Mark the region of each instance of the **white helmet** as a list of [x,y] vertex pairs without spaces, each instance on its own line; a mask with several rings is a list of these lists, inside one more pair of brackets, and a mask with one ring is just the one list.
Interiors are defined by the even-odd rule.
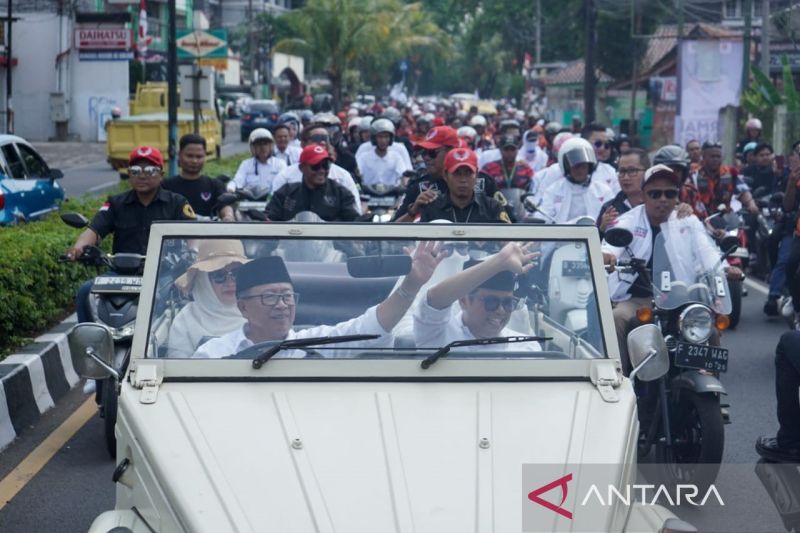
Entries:
[[560,132],[554,137],[553,142],[552,148],[553,154],[557,156],[561,148],[566,141],[574,137],[574,135],[570,132]]
[[274,143],[274,139],[270,131],[264,128],[256,128],[250,133],[249,138],[249,144],[251,145],[257,141],[262,140],[267,140]]
[[380,133],[386,133],[390,134],[390,144],[393,144],[395,133],[395,127],[391,120],[387,118],[379,118],[370,123],[370,140],[374,146],[376,143],[376,136]]
[[350,107],[347,113],[347,117],[350,118],[359,116],[359,110],[355,107]]
[[487,125],[487,121],[485,117],[483,115],[477,114],[472,117],[469,123],[470,126],[476,127],[486,127]]
[[461,126],[457,131],[457,136],[462,139],[467,139],[471,143],[478,136],[477,131],[473,127],[469,126]]
[[359,127],[359,132],[368,131],[370,130],[371,123],[375,120],[373,116],[368,115],[363,117],[362,116],[361,121]]
[[745,125],[745,129],[754,129],[763,130],[762,123],[758,118],[752,118],[747,121]]
[[[589,164],[589,175],[591,175],[597,165],[597,160],[593,146],[587,140],[580,137],[573,137],[565,142],[561,147],[558,154],[558,160],[560,169],[562,173],[569,181],[573,181],[571,177],[570,169],[578,164],[585,163]],[[583,183],[588,186],[590,180],[588,179]]]

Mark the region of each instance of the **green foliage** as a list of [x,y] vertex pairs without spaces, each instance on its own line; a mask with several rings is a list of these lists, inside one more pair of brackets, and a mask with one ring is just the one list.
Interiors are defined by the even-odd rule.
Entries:
[[766,115],[777,106],[785,105],[788,111],[793,113],[800,112],[800,98],[795,87],[788,58],[785,54],[782,58],[782,92],[772,81],[768,76],[755,65],[751,65],[751,70],[753,77],[753,81],[744,93],[741,100],[743,105],[750,113],[758,115]]
[[225,158],[207,161],[204,166],[203,173],[211,177],[215,177],[219,175],[234,176],[241,162],[246,159],[252,156],[248,153],[247,153]]
[[[243,24],[233,30],[229,38],[231,48],[241,53],[243,65],[250,66],[254,61],[260,71],[263,64],[270,54],[276,42],[291,35],[291,31],[287,19],[283,17],[277,17],[270,12],[259,12],[254,17],[251,24]],[[250,39],[250,31],[252,31],[253,39]],[[253,46],[251,51],[251,42]]]

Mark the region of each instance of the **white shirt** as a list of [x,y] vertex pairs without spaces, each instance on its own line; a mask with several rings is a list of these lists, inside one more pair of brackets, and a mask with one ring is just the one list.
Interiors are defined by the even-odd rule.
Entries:
[[275,157],[269,157],[265,163],[261,163],[255,157],[242,161],[232,181],[228,183],[227,187],[229,191],[233,191],[237,189],[245,189],[250,191],[255,198],[260,198],[273,192],[272,185],[276,176],[287,167],[286,163],[282,160]]
[[281,152],[276,146],[273,150],[273,155],[276,159],[280,159],[284,161],[287,166],[295,164],[299,162],[299,158],[302,151],[302,148],[298,145],[299,146],[294,146],[290,143],[284,152]]
[[548,156],[546,152],[538,145],[538,142],[534,143],[525,142],[519,152],[527,163],[533,168],[534,172],[538,172],[542,170],[547,166]]
[[[566,223],[574,218],[573,214],[583,210],[577,216],[586,215],[596,220],[604,203],[613,198],[611,190],[603,183],[592,178],[588,187],[580,184],[575,184],[565,179],[557,181],[548,187],[544,193],[540,209],[560,224]],[[582,197],[586,206],[581,210],[571,208],[576,198],[576,192],[578,197]]]
[[[327,177],[337,182],[346,188],[355,197],[355,207],[359,214],[362,214],[360,196],[358,189],[350,173],[335,164],[332,164]],[[298,182],[302,181],[302,173],[299,168],[299,164],[295,164],[285,168],[274,178],[272,191],[277,191],[286,184]]]
[[528,191],[534,195],[534,201],[536,205],[540,205],[545,190],[553,184],[564,177],[558,164],[555,163],[545,168],[540,172],[536,173]]
[[411,169],[407,168],[400,155],[395,151],[387,151],[385,155],[381,156],[377,154],[376,149],[372,149],[364,152],[356,156],[357,164],[364,183],[370,186],[380,184],[390,186],[394,186],[398,184],[404,171]]
[[[413,315],[414,322],[413,327],[416,347],[440,347],[454,341],[476,338],[463,321],[463,311],[454,312],[454,304],[444,309],[435,309],[428,302],[428,295],[427,290],[419,301]],[[542,351],[539,343],[535,341],[530,342],[495,344],[489,347],[481,345],[461,347],[457,350],[474,351],[481,351],[490,354],[494,352],[515,351]],[[505,326],[498,336],[526,336]]]
[[[368,309],[360,316],[333,326],[322,325],[297,331],[290,329],[285,340],[347,335],[368,334],[380,335],[380,338],[368,341],[344,343],[343,346],[354,347],[361,349],[379,347],[388,347],[393,345],[393,335],[382,328],[377,317],[377,305]],[[246,325],[220,337],[212,339],[200,346],[194,354],[193,358],[223,358],[237,353],[255,344],[245,334]],[[325,350],[320,347],[317,351],[327,358],[333,358],[352,357],[355,351],[347,350]],[[284,350],[275,355],[276,358],[302,358],[307,354],[302,350]]]
[[[412,170],[413,166],[408,151],[402,142],[393,142],[388,146],[388,151],[395,152],[400,155],[407,170]],[[359,145],[356,151],[356,160],[363,153],[374,150],[374,145],[368,141]]]
[[606,163],[598,162],[597,167],[592,174],[592,181],[601,181],[609,187],[615,196],[621,189],[620,189],[618,177],[616,169],[612,166]]

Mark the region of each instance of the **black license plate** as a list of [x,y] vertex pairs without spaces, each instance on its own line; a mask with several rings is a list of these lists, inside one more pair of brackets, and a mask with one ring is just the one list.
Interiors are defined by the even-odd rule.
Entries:
[[675,365],[680,367],[706,370],[716,372],[727,372],[728,350],[725,348],[681,342],[678,342],[675,357]]

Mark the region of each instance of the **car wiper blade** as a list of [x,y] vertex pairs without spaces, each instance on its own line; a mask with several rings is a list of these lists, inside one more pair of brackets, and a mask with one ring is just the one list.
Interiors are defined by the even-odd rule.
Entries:
[[377,339],[381,335],[369,334],[359,334],[355,335],[348,335],[321,337],[303,338],[285,340],[271,347],[252,361],[252,368],[259,369],[267,361],[282,350],[289,348],[299,348],[346,342],[364,341]]
[[442,357],[446,356],[452,348],[467,346],[483,345],[502,344],[525,342],[542,341],[551,340],[553,337],[527,336],[510,336],[506,337],[494,337],[479,339],[467,339],[454,341],[440,348],[433,354],[422,361],[421,366],[423,369],[427,369]]

